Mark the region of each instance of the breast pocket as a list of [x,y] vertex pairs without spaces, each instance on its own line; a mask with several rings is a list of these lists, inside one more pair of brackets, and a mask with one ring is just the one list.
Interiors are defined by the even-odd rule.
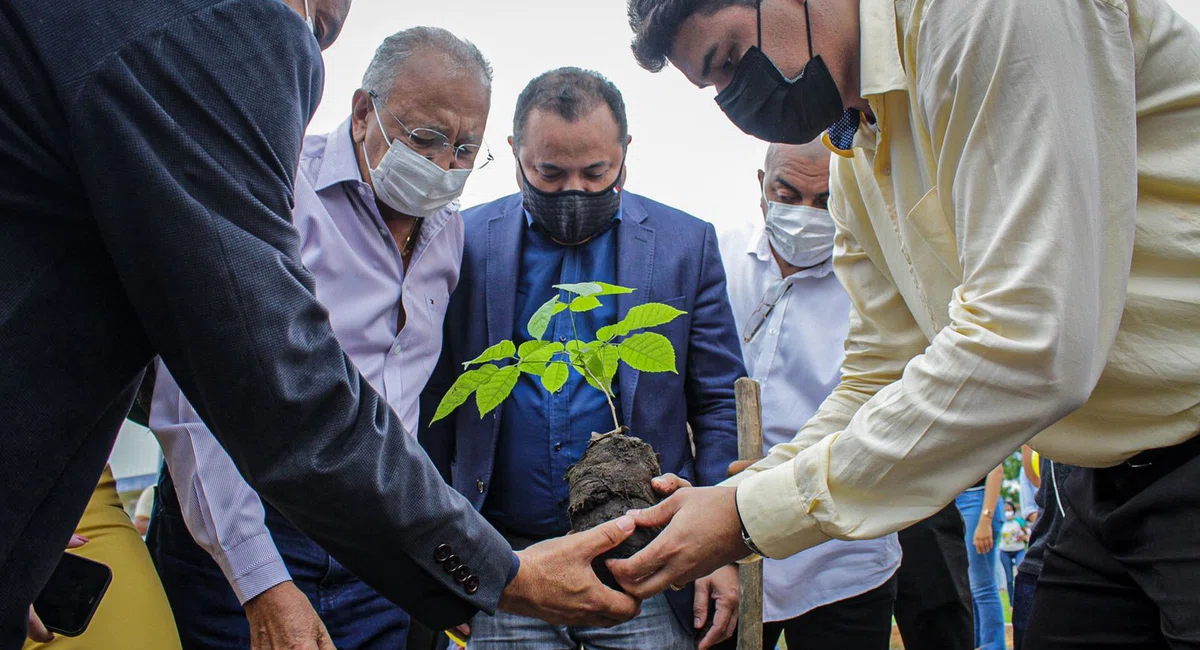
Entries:
[[933,330],[926,333],[931,335],[949,324],[949,306],[954,290],[962,284],[963,274],[954,228],[943,212],[938,190],[935,186],[912,208],[900,226],[915,280],[933,325]]
[[924,253],[939,264],[944,270],[961,281],[963,269],[960,262],[955,233],[952,225],[946,218],[942,209],[938,188],[934,187],[919,200],[909,213],[902,227],[910,231],[906,236],[910,249],[917,255]]

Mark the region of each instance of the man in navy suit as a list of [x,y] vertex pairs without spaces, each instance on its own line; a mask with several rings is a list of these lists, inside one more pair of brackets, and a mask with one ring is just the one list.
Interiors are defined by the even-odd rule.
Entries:
[[[633,293],[606,298],[601,308],[550,321],[549,340],[592,339],[599,328],[623,318],[633,306],[651,301],[669,304],[687,313],[657,331],[670,339],[677,352],[677,373],[640,373],[622,364],[613,387],[619,422],[655,448],[665,470],[699,485],[717,484],[736,455],[735,379],[745,375],[714,228],[690,215],[625,191],[625,152],[630,141],[623,99],[614,85],[596,72],[563,67],[533,79],[518,99],[511,142],[521,192],[463,212],[466,236],[461,278],[448,307],[443,355],[423,400],[422,415],[426,422],[465,362],[500,340],[529,341],[526,323],[561,283],[599,281],[635,288]],[[444,475],[517,548],[568,532],[566,470],[581,457],[592,433],[613,430],[614,418],[603,394],[574,372],[565,388],[552,395],[531,375],[522,376],[509,399],[486,419],[469,406],[423,431],[421,440]],[[471,623],[471,647],[485,650],[594,648],[601,650],[680,648],[708,647],[731,634],[736,623],[737,572],[726,566],[688,589],[643,601],[640,617],[611,629],[555,626],[518,615],[476,616]]]

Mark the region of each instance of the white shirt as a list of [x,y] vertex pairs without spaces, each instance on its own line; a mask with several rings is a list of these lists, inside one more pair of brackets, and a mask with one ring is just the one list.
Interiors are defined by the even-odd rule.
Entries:
[[[403,265],[398,246],[378,210],[370,186],[360,179],[348,121],[331,134],[306,137],[296,179],[293,219],[301,238],[301,260],[314,277],[317,297],[328,310],[332,328],[351,362],[397,414],[406,431],[416,436],[420,395],[440,355],[448,298],[459,280],[465,230],[457,202],[423,221],[407,271]],[[162,445],[188,529],[198,544],[213,556],[242,603],[291,577],[264,522],[265,513],[261,502],[160,362],[149,423]],[[404,329],[397,331],[401,305],[406,315]]]
[[[753,226],[725,234],[720,240],[730,298],[749,376],[762,384],[764,454],[771,446],[790,441],[839,382],[844,340],[849,329],[849,298],[832,272],[832,261],[782,279],[780,268],[771,253],[764,227],[757,221]],[[902,554],[896,534],[877,539],[851,542],[833,540],[783,560],[764,560],[764,620],[769,622],[789,620],[816,608],[870,591],[887,581],[898,569]],[[767,290],[780,281],[792,284],[750,342],[745,342],[749,322]]]

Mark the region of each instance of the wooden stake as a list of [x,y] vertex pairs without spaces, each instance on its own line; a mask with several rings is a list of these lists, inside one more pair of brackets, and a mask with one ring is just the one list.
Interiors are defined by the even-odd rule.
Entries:
[[[737,650],[763,650],[763,565],[761,561],[739,566],[740,601],[737,636]],[[740,460],[754,460],[762,457],[762,446],[761,390],[757,381],[747,378],[740,378],[735,385],[739,456]]]

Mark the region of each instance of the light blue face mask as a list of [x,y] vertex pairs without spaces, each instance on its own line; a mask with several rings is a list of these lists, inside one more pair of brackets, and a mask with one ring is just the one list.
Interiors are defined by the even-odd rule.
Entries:
[[315,37],[317,37],[315,22],[312,16],[309,5],[309,0],[305,0],[304,4],[305,12],[305,22],[308,26]]

